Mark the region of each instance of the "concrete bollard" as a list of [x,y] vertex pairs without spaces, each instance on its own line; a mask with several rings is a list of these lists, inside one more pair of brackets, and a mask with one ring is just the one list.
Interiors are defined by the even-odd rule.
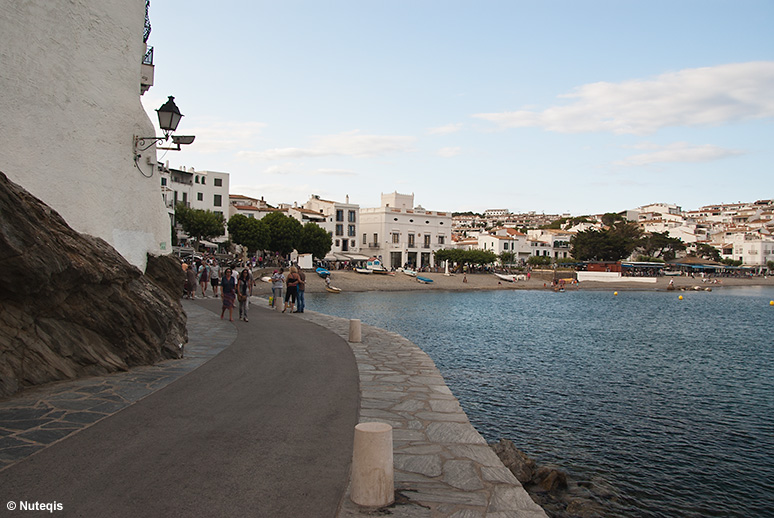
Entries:
[[394,502],[394,483],[392,433],[392,427],[387,423],[369,422],[356,425],[355,430],[352,467],[351,499],[355,504],[366,507],[384,507],[390,505]]
[[358,319],[351,319],[349,322],[349,342],[356,343],[360,343],[362,339],[361,330],[361,321]]

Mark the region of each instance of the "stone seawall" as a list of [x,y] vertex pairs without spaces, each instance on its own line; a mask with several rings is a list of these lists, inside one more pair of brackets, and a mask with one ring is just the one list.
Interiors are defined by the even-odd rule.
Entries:
[[[533,501],[513,474],[506,468],[481,435],[475,430],[430,357],[412,342],[398,334],[374,327],[362,325],[362,343],[350,343],[358,365],[361,396],[360,422],[379,421],[393,426],[396,504],[390,511],[394,516],[417,517],[481,517],[488,516],[530,518],[547,517],[545,511]],[[349,320],[313,312],[305,312],[288,318],[305,318],[349,340]],[[362,509],[352,503],[348,495],[344,498],[338,518],[372,516],[372,510]]]

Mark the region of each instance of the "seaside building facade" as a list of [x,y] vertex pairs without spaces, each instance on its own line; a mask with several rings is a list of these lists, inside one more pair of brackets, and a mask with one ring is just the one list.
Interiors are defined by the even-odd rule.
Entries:
[[139,269],[145,269],[148,254],[163,254],[172,252],[168,211],[159,192],[159,179],[155,145],[138,154],[133,148],[134,136],[149,137],[156,135],[154,127],[139,98],[153,83],[152,53],[146,45],[151,26],[146,22],[146,2],[142,0],[84,0],[77,2],[54,2],[47,0],[0,3],[0,34],[4,35],[0,55],[0,112],[4,120],[0,126],[0,169],[13,181],[52,207],[77,231],[102,238]]
[[365,254],[378,257],[387,268],[397,268],[406,266],[414,268],[436,267],[434,252],[441,249],[452,248],[452,217],[450,212],[429,211],[419,206],[414,207],[414,194],[401,194],[394,192],[387,194],[381,193],[381,207],[360,209],[360,235],[361,251]]
[[[306,217],[308,221],[313,221],[329,232],[332,238],[333,245],[330,253],[325,260],[340,261],[358,261],[367,260],[368,256],[363,256],[357,238],[361,222],[361,210],[358,204],[351,204],[347,194],[344,203],[323,199],[314,193],[302,208],[311,212],[307,213],[298,212],[301,218]],[[312,218],[312,212],[324,216],[322,220]]]

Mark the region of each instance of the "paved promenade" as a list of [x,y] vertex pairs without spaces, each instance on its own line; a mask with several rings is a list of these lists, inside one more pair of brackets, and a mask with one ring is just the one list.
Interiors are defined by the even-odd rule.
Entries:
[[363,325],[363,342],[347,344],[349,321],[312,312],[289,315],[269,310],[265,299],[255,298],[249,323],[220,321],[218,299],[184,303],[189,316],[189,340],[184,359],[113,375],[44,387],[0,403],[0,485],[3,501],[61,502],[65,510],[58,515],[101,516],[107,508],[113,516],[132,516],[166,514],[185,516],[223,516],[248,513],[255,516],[349,518],[375,515],[373,511],[361,509],[349,501],[347,486],[354,425],[358,421],[382,421],[393,425],[397,503],[388,511],[396,517],[513,518],[546,517],[471,425],[430,358],[402,336]]

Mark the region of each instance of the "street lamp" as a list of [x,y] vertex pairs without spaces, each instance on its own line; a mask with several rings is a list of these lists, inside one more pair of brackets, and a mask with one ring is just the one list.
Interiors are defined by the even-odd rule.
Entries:
[[[174,102],[174,96],[169,96],[167,101],[160,108],[156,110],[159,122],[159,126],[164,133],[164,137],[144,137],[134,136],[134,148],[135,160],[139,159],[139,153],[145,151],[159,141],[167,141],[176,129],[180,121],[183,116]],[[195,138],[194,136],[172,136],[173,142],[178,147],[174,148],[161,148],[159,149],[180,150],[180,144],[191,144]]]
[[174,96],[169,96],[167,101],[160,108],[156,110],[159,122],[159,126],[163,133],[163,137],[141,137],[135,135],[133,141],[134,145],[133,152],[133,157],[136,168],[145,176],[149,178],[151,177],[156,158],[148,157],[147,162],[152,168],[150,175],[146,175],[142,170],[139,163],[142,153],[161,141],[167,141],[171,138],[176,147],[166,147],[157,149],[181,151],[181,145],[185,145],[193,143],[195,136],[172,135],[183,116],[174,102]]

